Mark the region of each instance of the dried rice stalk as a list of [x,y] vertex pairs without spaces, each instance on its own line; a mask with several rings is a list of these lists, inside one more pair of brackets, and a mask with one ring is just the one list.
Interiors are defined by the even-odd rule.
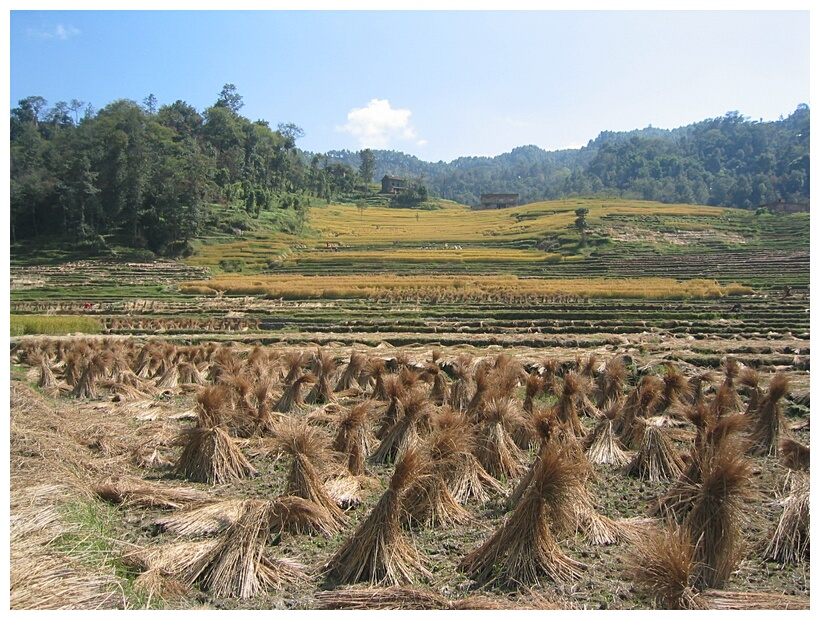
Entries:
[[113,476],[99,482],[92,486],[93,492],[100,498],[113,503],[125,506],[134,506],[150,508],[161,508],[178,509],[193,503],[207,500],[209,496],[205,493],[192,488],[179,488],[169,487],[128,476]]
[[777,456],[781,436],[789,436],[780,400],[788,394],[789,384],[787,376],[781,372],[774,376],[770,382],[768,391],[761,401],[757,413],[753,417],[753,426],[750,433],[751,446],[750,453],[757,455]]
[[299,409],[305,406],[305,401],[302,395],[302,390],[305,385],[315,383],[316,377],[311,373],[306,373],[299,376],[291,383],[286,386],[281,396],[274,406],[274,411],[285,413],[289,413],[295,409]]
[[340,421],[337,433],[332,446],[333,449],[347,455],[347,465],[349,472],[353,475],[365,475],[365,460],[375,444],[375,438],[369,426],[369,420],[373,406],[373,400],[365,400],[353,406],[349,411]]
[[182,536],[201,536],[217,534],[222,532],[235,522],[243,512],[245,500],[236,499],[209,503],[178,511],[168,516],[155,520],[153,524],[161,530],[169,532]]
[[421,441],[431,431],[431,416],[434,409],[425,394],[418,390],[410,390],[402,395],[399,400],[401,406],[402,416],[389,429],[384,435],[379,445],[372,454],[372,461],[379,463],[385,463],[399,458],[409,449]]
[[365,492],[372,484],[373,480],[363,476],[342,475],[333,477],[325,481],[325,487],[329,496],[337,505],[346,509],[357,505],[363,502]]
[[331,525],[333,521],[332,517],[325,508],[309,500],[300,497],[284,495],[270,501],[271,525],[271,530],[299,534],[320,534],[326,536],[331,536],[336,533],[336,529]]
[[623,391],[627,375],[626,365],[622,356],[617,356],[606,362],[598,377],[597,383],[599,396],[598,403],[599,408],[622,402],[624,397]]
[[706,609],[707,605],[694,586],[694,574],[696,566],[695,549],[687,529],[670,524],[665,531],[653,531],[635,542],[634,548],[626,558],[627,573],[642,590],[653,599],[657,607],[668,610],[683,610]]
[[600,464],[607,464],[619,466],[624,466],[630,463],[632,457],[626,451],[621,448],[620,443],[614,433],[612,420],[605,419],[596,426],[591,436],[591,442],[586,451],[587,458],[591,463]]
[[665,427],[653,425],[646,425],[639,449],[625,470],[626,474],[651,481],[674,480],[680,476],[684,466],[683,460],[666,434]]
[[810,597],[759,592],[738,592],[715,590],[706,590],[701,595],[707,604],[709,609],[718,610],[810,610]]
[[808,471],[810,464],[810,448],[797,441],[787,437],[780,439],[780,447],[781,461],[784,466],[792,470],[801,471]]
[[421,466],[420,457],[416,450],[410,449],[397,463],[388,488],[368,516],[362,521],[354,534],[346,540],[342,546],[323,568],[329,577],[339,583],[353,583],[366,580],[372,584],[411,585],[416,577],[421,576],[429,578],[430,574],[422,565],[418,552],[403,535],[400,521],[404,499],[408,490],[420,474]]
[[279,587],[284,583],[306,578],[303,568],[291,561],[270,558],[263,552],[270,535],[272,516],[269,502],[261,500],[246,500],[243,511],[237,521],[224,532],[217,543],[192,569],[192,574],[200,580],[202,586],[210,591],[217,597],[251,598],[265,590]]
[[214,484],[238,480],[258,474],[257,470],[253,467],[228,433],[220,427],[214,428],[194,428],[183,431],[177,441],[183,445],[183,450],[175,466],[175,473],[180,476],[189,480]]
[[332,610],[340,609],[359,610],[372,610],[376,609],[387,610],[439,610],[448,609],[449,601],[444,597],[429,590],[405,586],[391,586],[386,588],[372,589],[352,588],[319,592],[316,597],[321,609]]
[[756,496],[750,482],[751,464],[737,451],[725,446],[703,466],[702,481],[694,487],[692,506],[683,523],[688,529],[695,545],[695,585],[700,589],[721,588],[741,560],[741,524],[749,516],[744,510],[746,501]]
[[476,387],[472,369],[473,361],[469,356],[461,355],[452,363],[452,368],[455,378],[450,387],[450,405],[457,411],[466,411],[475,393]]
[[180,375],[179,369],[176,364],[171,364],[156,383],[156,387],[173,389],[177,387],[179,383]]
[[654,375],[645,375],[631,393],[626,397],[622,410],[615,416],[613,429],[624,446],[629,449],[636,449],[642,437],[643,421],[653,409],[662,392],[664,385],[662,380]]
[[91,573],[88,568],[72,561],[62,554],[52,554],[45,552],[40,548],[28,548],[16,545],[10,549],[10,561],[9,584],[10,589],[9,610],[86,610],[122,608],[123,600],[117,585],[116,577],[112,574],[101,575],[98,571]]
[[339,392],[354,388],[358,388],[365,387],[360,384],[359,380],[362,376],[368,361],[368,357],[364,354],[354,350],[351,353],[349,361],[342,372],[336,385],[334,391]]
[[488,473],[499,479],[508,479],[515,478],[522,474],[525,468],[523,463],[525,456],[523,452],[516,444],[512,437],[514,430],[523,423],[522,415],[513,400],[509,398],[490,398],[480,414],[480,419],[476,432],[476,443],[475,454],[480,463]]
[[803,561],[809,559],[810,527],[810,480],[807,474],[792,476],[791,492],[782,502],[783,510],[777,526],[764,552],[764,557],[783,563],[791,563]]
[[578,489],[576,464],[560,452],[548,452],[541,456],[532,482],[512,513],[488,540],[462,560],[460,568],[468,573],[477,581],[484,584],[499,582],[517,585],[530,585],[538,583],[540,576],[545,575],[554,582],[562,583],[580,578],[581,571],[585,566],[564,554],[560,549],[553,535],[553,529],[564,529],[569,521],[574,521],[573,492]]

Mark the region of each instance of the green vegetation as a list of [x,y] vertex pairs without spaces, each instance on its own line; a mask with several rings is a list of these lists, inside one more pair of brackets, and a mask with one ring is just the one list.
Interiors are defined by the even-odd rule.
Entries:
[[113,573],[120,590],[125,609],[161,609],[163,605],[162,597],[151,598],[133,586],[138,574],[121,560],[121,555],[112,546],[122,537],[117,530],[122,528],[122,519],[116,507],[93,499],[86,500],[78,499],[62,506],[63,518],[68,526],[67,530],[50,543],[53,548],[82,563],[98,573],[104,573],[106,568]]
[[[810,132],[810,108],[802,103],[788,118],[772,122],[752,121],[735,112],[675,129],[648,128],[622,132],[605,131],[583,148],[548,152],[533,145],[522,146],[495,157],[462,157],[450,162],[423,162],[415,157],[392,151],[375,151],[377,177],[386,174],[423,177],[431,195],[470,205],[478,205],[481,193],[519,193],[521,204],[572,197],[606,196],[671,203],[690,203],[753,209],[778,199],[796,202],[809,202]],[[355,165],[359,155],[349,151],[332,151],[327,154],[332,161]]]
[[10,332],[12,337],[24,335],[65,335],[73,333],[96,334],[101,332],[101,323],[96,319],[91,317],[75,316],[48,316],[26,315],[10,315]]

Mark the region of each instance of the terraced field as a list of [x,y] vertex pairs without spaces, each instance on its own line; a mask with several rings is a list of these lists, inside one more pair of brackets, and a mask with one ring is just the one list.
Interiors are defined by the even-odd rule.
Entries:
[[[230,393],[232,411],[268,416],[302,380],[315,382],[325,362],[327,386],[336,386],[325,402],[305,403],[275,420],[298,420],[327,441],[344,427],[343,416],[368,402],[382,443],[401,429],[391,400],[369,374],[355,390],[340,387],[342,368],[353,366],[354,354],[390,371],[390,381],[433,401],[433,371],[454,391],[458,364],[469,359],[474,391],[480,381],[478,368],[519,367],[515,381],[492,380],[516,410],[526,410],[526,384],[537,380],[554,386],[536,399],[531,422],[519,423],[519,466],[534,468],[538,460],[530,424],[558,408],[579,372],[596,406],[574,394],[581,421],[572,436],[593,438],[608,417],[625,425],[643,380],[659,385],[679,373],[691,386],[708,384],[700,395],[709,411],[760,420],[764,390],[788,380],[779,429],[809,454],[810,323],[808,216],[771,216],[681,205],[652,209],[620,201],[570,201],[477,215],[455,205],[419,214],[341,205],[315,211],[311,234],[297,239],[258,231],[211,240],[191,260],[146,262],[96,261],[38,265],[23,257],[12,258],[10,297],[12,317],[39,319],[82,317],[96,321],[98,335],[12,336],[12,510],[15,547],[12,563],[14,608],[65,605],[75,608],[220,609],[315,609],[341,607],[648,609],[668,606],[623,570],[637,543],[632,531],[661,531],[649,509],[673,481],[651,480],[620,465],[595,463],[585,485],[599,525],[612,528],[606,541],[580,522],[559,539],[564,561],[587,567],[567,582],[542,575],[525,585],[482,583],[470,563],[484,541],[513,518],[512,499],[526,478],[498,471],[492,498],[465,500],[457,526],[408,525],[425,569],[404,591],[365,584],[349,589],[327,577],[326,565],[376,509],[396,467],[394,459],[378,460],[371,449],[355,502],[339,499],[345,525],[334,534],[289,531],[257,540],[259,554],[288,560],[256,571],[302,565],[297,579],[263,587],[251,597],[204,577],[151,566],[164,553],[179,549],[213,549],[213,532],[185,541],[162,526],[177,505],[160,505],[164,493],[195,506],[229,511],[218,518],[231,523],[230,507],[282,506],[292,489],[282,440],[288,429],[273,423],[248,431],[248,420],[232,414],[220,423],[235,444],[232,454],[257,473],[250,477],[219,483],[199,480],[181,465],[191,450],[180,446],[208,423],[209,394]],[[743,459],[746,483],[756,492],[742,521],[744,543],[723,591],[705,590],[689,602],[718,609],[808,608],[811,567],[807,555],[774,561],[770,547],[791,484],[809,478],[775,453],[748,454]],[[663,428],[680,463],[692,463],[702,412],[672,408],[637,425]],[[598,389],[617,359],[628,363],[629,375],[610,411]],[[587,245],[582,248],[572,222],[578,204],[590,207]],[[454,404],[435,403],[430,414],[436,428],[451,424]],[[620,431],[633,463],[644,448],[626,425]],[[284,282],[293,275],[301,282],[286,295],[266,292],[265,282]],[[472,433],[488,429],[495,414],[478,407]],[[57,569],[65,591],[40,585]],[[754,436],[751,422],[732,431],[745,440]],[[721,401],[730,387],[738,396],[731,404]],[[288,368],[306,373],[288,384]],[[233,525],[218,538],[228,545]],[[744,375],[740,388],[731,369]],[[436,433],[419,428],[426,441]]]

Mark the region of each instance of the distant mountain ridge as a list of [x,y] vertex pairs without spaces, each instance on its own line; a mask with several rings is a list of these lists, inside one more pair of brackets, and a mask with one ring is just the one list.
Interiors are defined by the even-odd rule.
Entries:
[[[426,162],[414,156],[391,150],[371,150],[375,156],[375,181],[386,174],[410,177],[422,177],[432,195],[466,204],[478,204],[481,193],[519,193],[521,204],[580,195],[606,194],[623,198],[653,200],[669,203],[692,203],[745,208],[753,208],[780,199],[790,202],[808,202],[810,193],[809,178],[810,109],[802,103],[790,116],[771,122],[751,121],[736,112],[671,130],[652,127],[621,132],[605,131],[579,149],[548,151],[534,145],[521,146],[494,157],[460,157],[450,162]],[[359,152],[344,150],[327,151],[328,161],[358,168],[360,161]]]

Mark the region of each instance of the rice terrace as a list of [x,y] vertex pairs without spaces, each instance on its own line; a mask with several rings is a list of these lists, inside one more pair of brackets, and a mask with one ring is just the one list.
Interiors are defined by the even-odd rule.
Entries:
[[288,232],[266,224],[270,211],[241,231],[224,225],[197,239],[186,257],[162,261],[114,250],[102,257],[23,240],[11,247],[10,592],[12,609],[539,609],[562,610],[707,609],[810,609],[809,499],[809,214],[600,198],[575,198],[484,211],[432,198],[428,209],[396,209],[374,202],[313,204],[301,230]]

